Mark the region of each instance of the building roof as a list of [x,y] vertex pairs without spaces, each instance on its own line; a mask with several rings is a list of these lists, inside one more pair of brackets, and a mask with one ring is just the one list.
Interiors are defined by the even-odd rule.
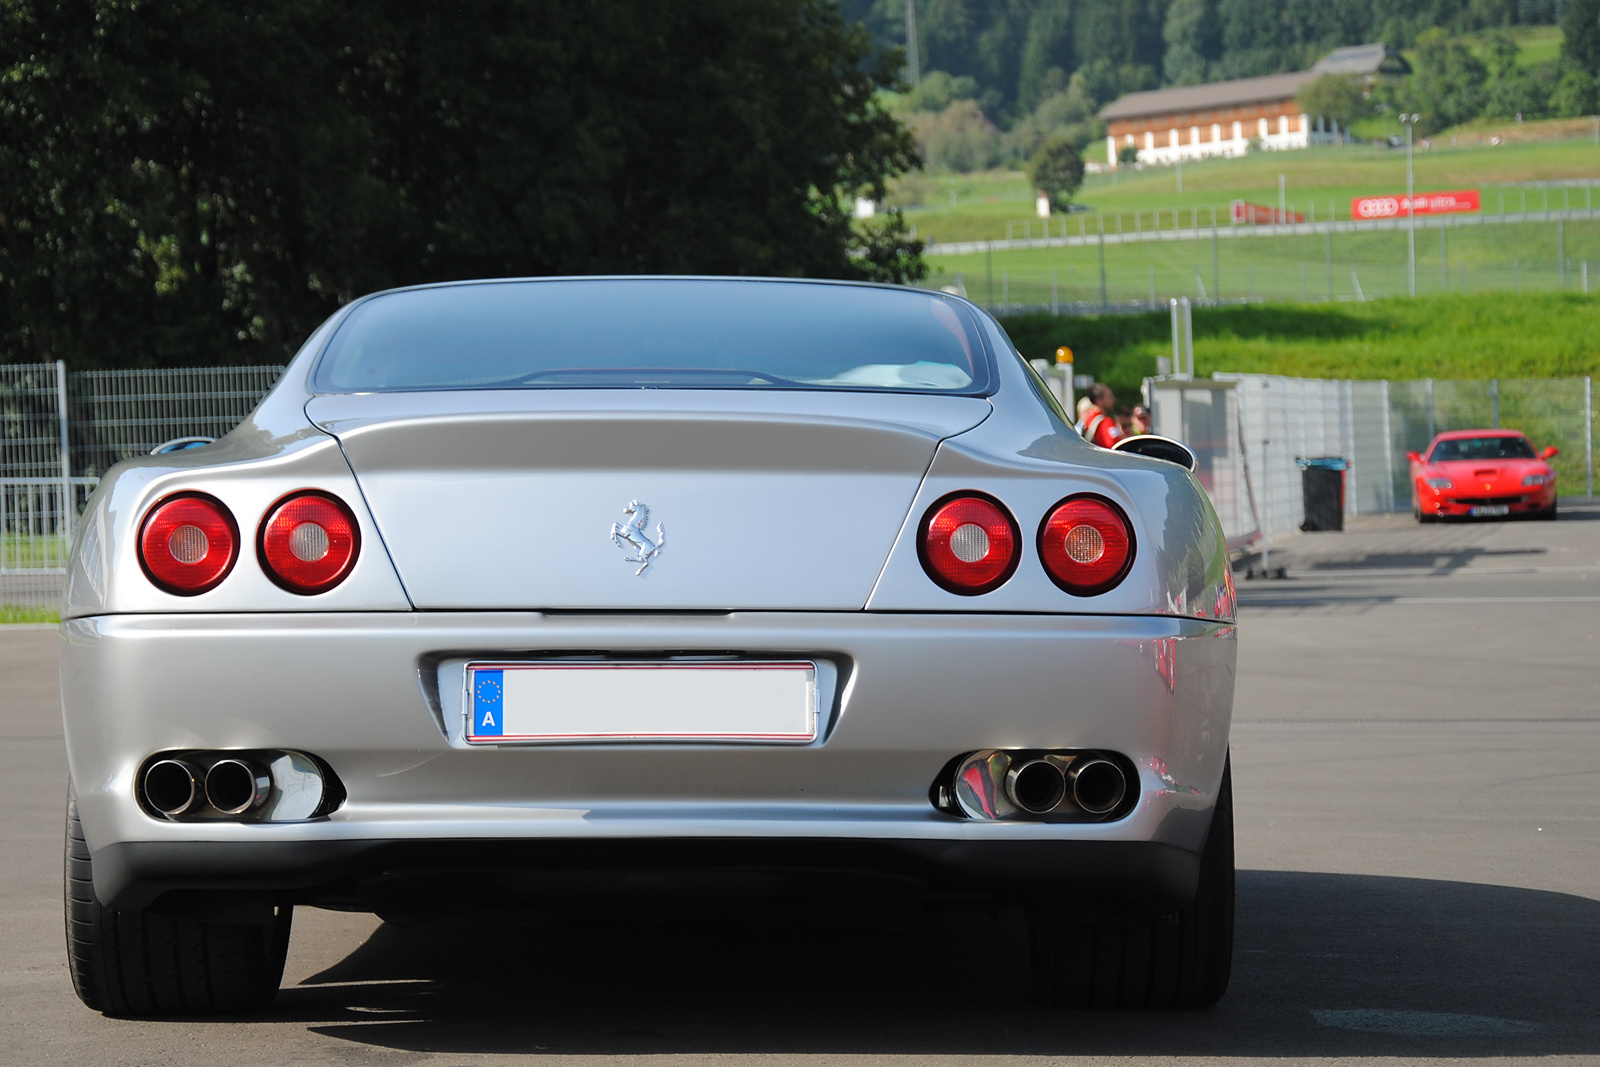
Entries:
[[1412,68],[1401,54],[1389,51],[1383,43],[1373,43],[1336,49],[1317,62],[1311,69],[1320,74],[1344,74],[1367,75],[1383,74],[1402,75],[1411,73]]
[[1309,70],[1203,84],[1128,93],[1102,108],[1098,115],[1103,120],[1132,119],[1160,115],[1187,113],[1292,99],[1305,84],[1327,74],[1360,75],[1402,75],[1411,73],[1411,67],[1404,58],[1380,43],[1337,48],[1321,59]]
[[1326,73],[1321,71],[1301,71],[1227,81],[1128,93],[1100,109],[1099,117],[1105,120],[1128,119],[1159,115],[1196,112],[1293,98],[1304,85]]

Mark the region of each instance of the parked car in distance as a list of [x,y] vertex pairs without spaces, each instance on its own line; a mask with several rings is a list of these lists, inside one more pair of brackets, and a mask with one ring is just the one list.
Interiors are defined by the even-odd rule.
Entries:
[[1449,431],[1437,435],[1424,453],[1408,452],[1413,483],[1413,513],[1419,522],[1428,523],[1445,518],[1529,516],[1553,521],[1557,516],[1556,476],[1547,461],[1560,451],[1553,445],[1537,452],[1525,434],[1514,430],[1481,429]]
[[[623,897],[703,909],[742,892],[812,910],[858,884],[1027,913],[1038,991],[1062,1007],[1202,1007],[1222,997],[1230,973],[1234,893],[1229,737],[1236,653],[1235,594],[1222,528],[1183,448],[1142,436],[1113,452],[1088,445],[991,316],[959,297],[880,285],[724,278],[574,278],[443,284],[356,299],[315,332],[250,418],[217,442],[129,460],[106,473],[88,506],[72,556],[61,633],[62,698],[69,772],[66,904],[72,981],[86,1005],[113,1014],[201,1013],[258,1010],[277,993],[295,907],[369,910],[401,922],[458,909],[494,916],[624,912]],[[1001,960],[989,982],[1026,986],[990,945],[951,947],[956,999],[972,958]]]

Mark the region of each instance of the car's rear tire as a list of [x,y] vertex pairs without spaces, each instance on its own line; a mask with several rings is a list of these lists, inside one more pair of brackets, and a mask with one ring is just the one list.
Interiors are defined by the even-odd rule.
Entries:
[[1202,860],[1197,898],[1186,908],[1168,915],[1071,924],[1038,909],[1029,917],[1035,983],[1041,999],[1053,1006],[1079,1008],[1203,1008],[1215,1004],[1226,992],[1231,972],[1235,892],[1231,768],[1226,764]]
[[75,798],[69,792],[64,865],[64,891],[68,966],[76,993],[87,1007],[110,1015],[237,1014],[261,1010],[276,996],[286,958],[292,915],[289,905],[277,909],[269,925],[241,925],[110,909],[102,906],[94,895],[91,858],[76,811]]

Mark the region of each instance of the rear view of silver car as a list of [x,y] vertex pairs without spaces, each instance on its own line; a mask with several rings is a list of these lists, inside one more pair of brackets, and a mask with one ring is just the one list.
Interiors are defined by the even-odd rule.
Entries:
[[277,989],[296,905],[417,917],[466,900],[540,909],[643,871],[714,895],[752,871],[777,881],[898,879],[937,894],[1025,906],[1040,995],[1061,1006],[1205,1006],[1228,985],[1233,917],[1232,801],[1227,757],[1235,653],[1233,588],[1219,525],[1187,465],[1086,444],[992,318],[954,296],[881,286],[745,279],[621,278],[477,282],[378,293],[343,308],[310,338],[252,417],[216,444],[129,461],[110,472],[91,501],[74,548],[61,630],[63,703],[70,771],[66,887],[70,969],[84,1003],[110,1013],[241,1011],[265,1006]]

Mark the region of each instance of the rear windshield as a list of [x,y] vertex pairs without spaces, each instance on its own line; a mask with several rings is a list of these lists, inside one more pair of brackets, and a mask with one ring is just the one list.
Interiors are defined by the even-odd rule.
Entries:
[[1533,459],[1536,455],[1526,438],[1511,436],[1490,436],[1472,438],[1448,439],[1438,442],[1431,457],[1431,462],[1492,460],[1497,459]]
[[874,390],[986,394],[992,375],[975,323],[965,307],[938,294],[863,286],[706,279],[581,279],[456,285],[386,294],[360,303],[339,327],[314,372],[314,387],[320,392],[551,388],[714,388]]

